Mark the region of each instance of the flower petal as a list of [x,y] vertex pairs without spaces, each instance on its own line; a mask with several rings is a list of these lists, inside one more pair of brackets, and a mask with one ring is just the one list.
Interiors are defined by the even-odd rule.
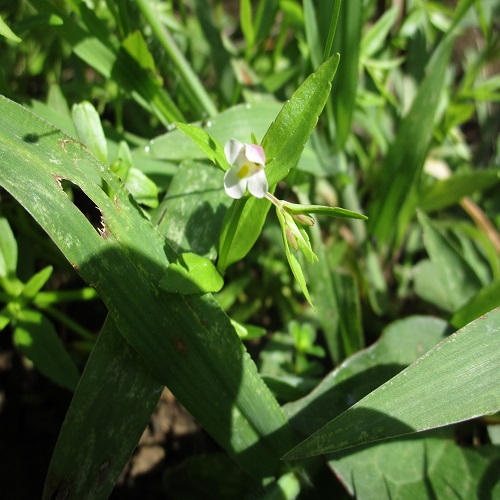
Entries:
[[234,199],[238,199],[242,197],[245,193],[248,181],[247,176],[240,179],[239,174],[240,167],[234,166],[226,171],[224,178],[224,187],[227,194]]
[[245,153],[246,157],[249,161],[263,166],[264,168],[266,161],[266,159],[264,151],[262,147],[254,144],[247,144]]
[[265,196],[268,189],[268,183],[267,178],[265,172],[263,168],[257,168],[251,175],[247,177],[248,187],[249,190],[252,195],[258,198],[262,198]]
[[235,139],[231,139],[226,142],[224,149],[225,155],[227,160],[230,165],[237,165],[239,166],[245,162],[245,146],[246,145]]

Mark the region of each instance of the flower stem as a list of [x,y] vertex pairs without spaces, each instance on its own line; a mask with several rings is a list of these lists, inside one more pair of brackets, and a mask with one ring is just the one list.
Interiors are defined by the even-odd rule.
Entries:
[[265,197],[279,209],[281,210],[283,205],[282,204],[281,200],[277,199],[274,195],[269,192],[266,192]]

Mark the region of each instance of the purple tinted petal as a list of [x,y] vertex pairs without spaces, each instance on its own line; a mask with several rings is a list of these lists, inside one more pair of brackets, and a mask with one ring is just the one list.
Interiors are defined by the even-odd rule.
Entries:
[[245,148],[246,157],[249,161],[260,165],[265,166],[266,160],[265,154],[263,148],[260,146],[252,144],[247,144]]

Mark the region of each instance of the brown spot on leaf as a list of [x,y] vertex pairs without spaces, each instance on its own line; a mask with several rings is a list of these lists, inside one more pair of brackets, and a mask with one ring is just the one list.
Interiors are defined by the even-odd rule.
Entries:
[[179,337],[178,337],[174,339],[174,346],[177,352],[181,354],[183,354],[186,352],[187,348],[185,343],[183,339]]

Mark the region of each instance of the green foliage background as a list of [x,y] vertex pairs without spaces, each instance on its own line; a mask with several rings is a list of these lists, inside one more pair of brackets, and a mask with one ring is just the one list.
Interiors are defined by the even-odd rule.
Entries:
[[[74,393],[46,478],[44,498],[107,498],[138,441],[165,385],[218,444],[221,452],[189,457],[164,473],[164,494],[184,498],[204,488],[216,497],[323,497],[327,492],[366,498],[494,498],[500,495],[500,391],[500,258],[499,57],[498,2],[491,0],[376,2],[372,0],[173,1],[32,1],[0,3],[0,333],[3,343],[57,384]],[[255,138],[265,149],[270,190],[278,199],[308,207],[316,224],[301,230],[304,253],[296,253],[287,235],[283,210],[274,215],[269,200],[248,197],[233,201],[223,190],[224,143],[232,138],[248,143]],[[65,312],[66,303],[77,303],[89,319],[103,303],[108,317],[97,327]],[[180,482],[177,471],[188,471],[190,481]]]

